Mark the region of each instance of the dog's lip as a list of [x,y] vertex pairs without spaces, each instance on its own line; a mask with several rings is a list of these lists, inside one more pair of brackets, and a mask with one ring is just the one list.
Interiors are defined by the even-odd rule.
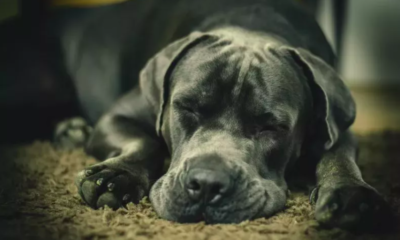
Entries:
[[214,221],[212,217],[207,214],[206,211],[200,211],[197,215],[193,216],[189,221],[181,221],[184,223],[195,223],[204,222],[206,224],[216,224],[219,222]]
[[[188,222],[196,222],[196,223],[200,222],[204,222],[207,224],[214,224],[216,223],[211,215],[207,213],[206,209],[212,207],[210,208],[215,207],[210,204],[205,204],[204,202],[200,204],[198,204],[198,208],[195,214],[193,214],[190,218]],[[184,222],[186,222],[185,220]]]
[[[206,224],[221,224],[238,223],[237,218],[235,221],[235,217],[232,213],[231,209],[224,209],[224,204],[220,202],[213,204],[201,202],[200,204],[198,201],[195,205],[193,210],[191,214],[178,216],[177,222],[186,223],[194,223],[203,222]],[[215,215],[214,213],[215,211],[220,213],[226,215],[225,217],[221,218],[221,216],[218,217],[219,214]],[[248,220],[260,217],[262,216],[253,216],[244,220]]]
[[206,213],[205,208],[203,209],[201,209],[201,212],[200,210],[198,216],[196,216],[197,223],[198,222],[203,222],[207,224],[215,224],[219,222],[214,221],[213,217]]

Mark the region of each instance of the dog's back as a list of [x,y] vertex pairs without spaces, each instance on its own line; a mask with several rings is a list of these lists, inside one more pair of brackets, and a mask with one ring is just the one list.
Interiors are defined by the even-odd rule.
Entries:
[[[118,97],[136,85],[139,73],[148,59],[168,44],[177,39],[186,35],[195,30],[206,31],[223,26],[231,25],[262,32],[272,33],[288,41],[290,45],[306,48],[330,64],[334,66],[334,55],[327,41],[318,25],[312,16],[298,6],[291,0],[156,0],[151,1],[130,1],[113,6],[89,10],[73,20],[61,20],[61,34],[68,71],[75,84],[80,102],[87,117],[94,122],[105,112]],[[68,16],[69,12],[64,13]]]

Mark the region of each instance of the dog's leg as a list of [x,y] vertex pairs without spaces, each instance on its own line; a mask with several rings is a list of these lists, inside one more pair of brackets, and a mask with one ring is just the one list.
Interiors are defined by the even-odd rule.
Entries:
[[132,93],[115,106],[108,114],[103,117],[95,128],[89,141],[86,150],[89,154],[94,156],[98,159],[104,161],[89,167],[78,174],[76,181],[79,193],[84,201],[90,206],[94,208],[98,208],[107,205],[112,208],[116,209],[130,202],[137,202],[148,193],[149,189],[154,181],[162,174],[163,162],[168,152],[157,135],[150,116],[144,116],[150,114],[150,108],[146,108],[146,102],[136,94]]
[[335,146],[330,151],[326,152],[318,164],[316,173],[318,186],[311,195],[311,202],[315,204],[315,218],[321,223],[328,226],[352,229],[376,227],[389,217],[389,209],[387,204],[377,191],[363,180],[360,170],[356,164],[357,152],[357,146],[355,138],[350,132],[345,132]]

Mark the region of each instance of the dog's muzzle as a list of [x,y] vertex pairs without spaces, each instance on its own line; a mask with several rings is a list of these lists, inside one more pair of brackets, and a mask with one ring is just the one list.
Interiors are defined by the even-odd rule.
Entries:
[[275,181],[261,178],[257,173],[255,169],[249,165],[236,161],[224,159],[217,154],[205,154],[191,159],[186,159],[180,167],[175,167],[171,169],[153,185],[150,194],[150,199],[157,213],[163,218],[174,221],[186,223],[204,221],[207,223],[237,223],[246,220],[262,217],[269,216],[279,211],[284,207],[286,200],[285,190],[277,185]]
[[193,163],[184,177],[183,184],[183,188],[193,203],[197,203],[204,206],[217,204],[222,201],[231,193],[234,186],[234,180],[235,176],[232,176],[232,172],[228,167],[221,163],[222,160],[217,157],[219,156],[203,156],[203,159],[196,160],[192,160]]

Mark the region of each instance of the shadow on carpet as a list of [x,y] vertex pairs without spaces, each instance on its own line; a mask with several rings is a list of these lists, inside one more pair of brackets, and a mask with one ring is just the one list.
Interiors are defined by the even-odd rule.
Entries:
[[[231,240],[240,239],[253,240],[264,239],[400,239],[400,232],[375,235],[371,234],[356,234],[336,229],[327,230],[322,228],[314,221],[312,209],[308,202],[308,198],[305,193],[293,193],[288,203],[285,211],[267,219],[262,219],[229,225],[181,224],[174,223],[159,219],[146,199],[137,205],[131,204],[125,209],[114,211],[109,209],[95,210],[90,209],[80,200],[73,182],[76,172],[96,162],[93,158],[88,157],[80,150],[69,152],[56,150],[49,142],[36,142],[30,145],[22,146],[5,146],[0,149],[0,239],[44,239],[48,240],[69,239],[74,240],[83,239],[87,240],[96,239],[133,239],[137,240],[152,239],[174,240],[187,239]],[[393,207],[396,214],[400,217],[400,134],[388,133],[359,136],[360,142],[360,165],[365,179],[382,193]]]

